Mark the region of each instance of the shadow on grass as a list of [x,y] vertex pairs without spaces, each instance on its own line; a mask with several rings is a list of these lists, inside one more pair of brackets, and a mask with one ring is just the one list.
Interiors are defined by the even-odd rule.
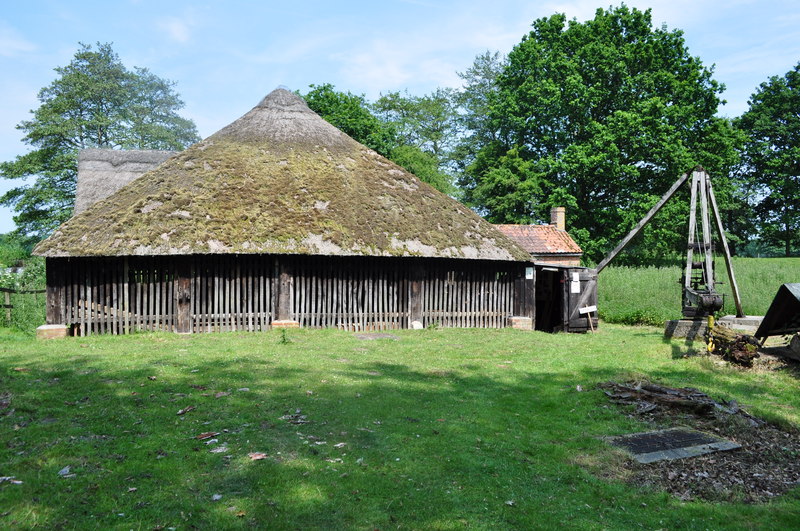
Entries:
[[[593,384],[620,377],[618,368],[588,367],[560,370],[517,369],[511,361],[453,363],[443,359],[422,363],[409,354],[402,363],[379,359],[381,350],[344,356],[339,352],[318,355],[315,362],[300,344],[279,355],[275,346],[265,345],[262,353],[231,350],[222,358],[193,355],[191,343],[178,355],[152,354],[145,365],[117,354],[111,359],[90,353],[103,342],[88,342],[87,352],[36,365],[22,356],[4,355],[0,382],[10,402],[2,417],[3,474],[16,476],[23,485],[3,485],[0,503],[8,512],[0,522],[11,527],[137,527],[220,528],[251,527],[290,528],[456,528],[537,528],[548,522],[572,528],[607,528],[656,527],[667,518],[673,527],[724,526],[730,522],[730,507],[707,504],[685,505],[660,493],[634,491],[620,482],[595,477],[574,463],[577,456],[590,455],[601,461],[614,455],[598,438],[633,431],[639,426],[609,405]],[[745,517],[786,523],[797,513],[779,504],[771,508],[737,507]],[[670,382],[706,381],[701,370],[654,370],[652,377]],[[719,381],[716,388],[734,398],[741,389],[736,382]],[[212,445],[195,437],[204,432],[218,432]],[[250,460],[251,452],[264,452],[266,459]],[[182,415],[175,414],[188,406],[196,408]]]

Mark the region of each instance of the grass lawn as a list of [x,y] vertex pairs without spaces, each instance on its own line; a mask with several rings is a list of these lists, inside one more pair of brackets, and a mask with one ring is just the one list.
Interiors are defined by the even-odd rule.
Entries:
[[[665,493],[626,485],[619,463],[625,458],[599,438],[646,428],[608,403],[596,382],[644,376],[668,385],[694,386],[718,398],[734,398],[755,413],[787,426],[800,426],[800,397],[796,373],[740,370],[704,357],[684,357],[686,345],[662,341],[662,329],[605,325],[594,335],[552,335],[511,330],[433,330],[397,332],[398,339],[360,340],[347,332],[302,330],[279,333],[181,336],[154,334],[77,338],[45,342],[7,331],[0,333],[0,476],[14,476],[22,484],[0,483],[0,528],[186,529],[261,528],[451,529],[472,528],[683,529],[796,528],[800,520],[800,491],[796,489],[768,504],[683,502]],[[204,432],[220,432],[211,445],[195,438]],[[248,453],[266,453],[265,459],[252,460]]]

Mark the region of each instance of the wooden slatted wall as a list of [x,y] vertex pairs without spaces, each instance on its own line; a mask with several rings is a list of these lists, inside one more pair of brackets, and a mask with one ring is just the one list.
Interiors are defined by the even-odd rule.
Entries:
[[272,284],[274,276],[275,258],[261,255],[210,255],[194,258],[191,287],[191,332],[245,331],[260,331],[269,329],[274,316],[273,289]]
[[426,267],[422,284],[422,322],[424,326],[433,325],[448,328],[454,327],[465,328],[501,328],[508,326],[508,318],[513,315],[514,299],[514,272],[507,266],[496,263],[482,267],[478,264],[470,263],[468,267],[455,268],[458,264],[449,263],[449,267]]
[[293,273],[292,318],[305,327],[334,327],[347,330],[388,330],[409,327],[412,319],[410,305],[410,285],[415,276],[415,269],[421,271],[420,285],[421,311],[419,318],[423,326],[500,328],[506,326],[514,308],[514,274],[519,265],[500,262],[471,262],[460,260],[424,260],[424,267],[415,268],[410,260],[382,258],[329,258],[309,257],[295,260],[290,266]]
[[173,285],[174,273],[170,264],[155,257],[135,257],[123,259],[95,258],[62,259],[57,261],[48,260],[48,268],[53,267],[58,271],[58,288],[52,297],[58,298],[57,315],[49,319],[72,325],[75,335],[89,335],[97,333],[121,334],[137,330],[164,331],[174,330],[174,302]]
[[347,258],[310,257],[291,260],[290,266],[293,277],[293,287],[291,316],[303,327],[321,328],[330,327],[354,331],[399,329],[408,327],[408,293],[409,269],[396,261],[369,257]]
[[[506,326],[515,306],[515,283],[520,263],[433,259],[407,259],[367,257],[280,257],[260,255],[205,255],[188,257],[148,257],[48,259],[48,322],[71,324],[76,335],[100,333],[122,334],[140,330],[206,332],[267,330],[277,314],[277,281],[280,270],[289,273],[288,315],[303,327],[320,328],[333,327],[346,330],[387,330],[409,328],[412,320],[419,320],[423,326],[500,328]],[[189,275],[184,288],[177,289],[179,275]],[[178,322],[186,315],[189,323]]]

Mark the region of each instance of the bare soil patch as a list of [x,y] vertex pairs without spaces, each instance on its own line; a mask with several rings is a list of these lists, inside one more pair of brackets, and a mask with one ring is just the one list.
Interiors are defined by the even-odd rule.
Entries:
[[[733,401],[716,402],[696,390],[689,390],[688,395],[693,391],[718,405],[710,407],[688,407],[682,397],[673,401],[660,401],[656,403],[634,393],[627,399],[614,398],[618,391],[612,391],[611,398],[627,411],[628,416],[647,422],[655,429],[687,427],[723,437],[742,445],[739,449],[689,458],[641,464],[630,458],[621,463],[627,473],[623,475],[630,484],[666,490],[682,500],[735,501],[750,503],[762,503],[781,495],[800,485],[800,433],[774,425],[750,415]],[[641,386],[642,382],[630,382],[622,385]],[[686,389],[681,389],[679,395],[686,395]],[[608,383],[601,385],[608,393]]]

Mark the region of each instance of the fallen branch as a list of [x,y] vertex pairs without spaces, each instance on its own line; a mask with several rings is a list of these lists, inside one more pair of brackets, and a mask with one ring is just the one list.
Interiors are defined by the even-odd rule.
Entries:
[[635,404],[637,408],[637,413],[645,413],[653,410],[660,406],[686,410],[696,414],[706,416],[718,412],[729,414],[738,414],[748,419],[753,426],[762,425],[762,421],[750,415],[741,409],[735,400],[718,402],[699,390],[692,388],[672,388],[648,382],[625,383],[611,382],[600,383],[599,386],[609,398],[618,403]]

